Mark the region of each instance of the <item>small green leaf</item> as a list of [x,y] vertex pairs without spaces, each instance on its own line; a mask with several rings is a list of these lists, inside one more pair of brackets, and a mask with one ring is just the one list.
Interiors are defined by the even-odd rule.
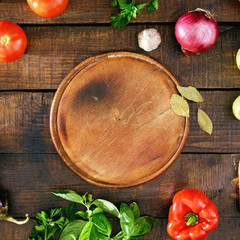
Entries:
[[131,238],[133,239],[137,239],[141,237],[142,237],[150,232],[158,221],[158,220],[152,217],[148,216],[143,216],[145,217],[139,217],[139,218],[135,220],[133,233],[131,234]]
[[77,211],[76,214],[77,215],[78,215],[83,218],[86,219],[88,219],[88,213],[86,212],[81,211]]
[[203,110],[199,109],[198,110],[197,116],[198,122],[198,123],[201,129],[210,135],[212,134],[213,126],[211,119],[209,117]]
[[159,10],[159,7],[158,0],[152,0],[152,4],[155,9],[155,10]]
[[155,10],[153,5],[150,1],[148,4],[147,2],[147,9],[148,13],[150,13],[154,11]]
[[82,231],[78,240],[97,240],[99,236],[99,235],[98,231],[93,222],[88,222],[84,227]]
[[180,94],[187,99],[191,101],[198,102],[203,102],[203,99],[200,93],[196,88],[191,86],[187,87],[185,87],[177,86],[177,88]]
[[42,225],[38,226],[35,226],[35,229],[38,231],[42,231],[46,228]]
[[122,202],[120,208],[120,223],[122,230],[127,236],[131,236],[132,233],[134,229],[134,215],[132,210],[131,209],[126,203]]
[[97,199],[92,203],[96,206],[100,208],[104,211],[113,215],[119,218],[120,218],[120,214],[116,206],[112,203],[106,200],[101,199]]
[[140,14],[145,7],[146,7],[146,3],[141,4],[137,5],[136,6],[137,10],[137,14]]
[[54,208],[56,209],[51,209],[50,212],[50,218],[52,218],[60,213],[62,209],[60,208]]
[[140,213],[139,208],[136,202],[132,202],[129,206],[131,210],[132,210],[134,214],[134,218],[136,219],[140,217]]
[[172,94],[170,102],[171,104],[172,109],[176,114],[180,116],[184,116],[189,117],[189,106],[186,100],[184,99],[180,96],[176,94]]
[[99,234],[98,239],[99,240],[109,240],[109,237],[107,237],[101,234]]
[[117,0],[113,0],[113,2],[111,4],[112,7],[116,7],[118,3]]
[[[117,0],[119,4],[119,6],[122,6],[128,3],[129,0]],[[131,3],[130,2],[130,4],[131,4]]]
[[87,197],[88,202],[91,203],[93,201],[92,194],[88,194]]
[[77,204],[73,203],[71,204],[65,208],[65,217],[70,221],[71,221],[75,220],[76,216],[77,208],[76,209],[76,205]]
[[121,13],[119,13],[110,17],[111,22],[111,26],[112,26],[119,29],[123,29],[129,22],[131,18],[131,16]]
[[122,232],[119,232],[114,238],[113,236],[113,240],[121,240],[126,236],[124,232],[120,231]]
[[64,228],[64,229],[61,234],[59,240],[69,240],[74,239],[69,235],[73,234],[75,238],[78,238],[80,235],[83,229],[87,222],[82,220],[75,220],[71,222]]
[[104,211],[100,208],[98,207],[93,210],[93,215],[98,213],[102,213]]
[[55,190],[53,191],[49,191],[52,193],[57,196],[70,201],[79,203],[83,204],[83,200],[81,196],[75,192],[71,190]]
[[92,220],[95,225],[98,229],[99,232],[105,235],[110,236],[112,231],[112,227],[111,224],[107,218],[103,213],[98,213],[93,215]]
[[82,194],[83,203],[86,204],[87,200],[86,196],[87,194],[86,192],[83,196]]

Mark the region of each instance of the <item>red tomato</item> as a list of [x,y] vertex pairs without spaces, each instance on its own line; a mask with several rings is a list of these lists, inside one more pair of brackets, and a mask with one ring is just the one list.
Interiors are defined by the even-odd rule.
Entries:
[[23,54],[26,48],[27,44],[27,38],[23,30],[19,26],[12,22],[8,21],[0,21],[0,61],[5,62],[9,62],[14,61],[20,58]]
[[62,13],[66,8],[69,0],[27,0],[28,4],[33,11],[37,14],[43,17],[54,17]]

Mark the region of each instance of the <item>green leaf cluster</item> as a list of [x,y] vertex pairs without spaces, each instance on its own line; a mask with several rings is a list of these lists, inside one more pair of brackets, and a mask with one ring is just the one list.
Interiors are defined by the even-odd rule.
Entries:
[[[138,205],[134,202],[129,205],[123,202],[121,203],[120,210],[112,203],[103,199],[93,199],[91,194],[86,193],[82,196],[71,190],[57,190],[55,191],[50,191],[55,195],[69,201],[74,202],[67,207],[64,212],[61,208],[50,209],[49,213],[42,211],[36,214],[36,225],[33,230],[31,235],[28,240],[46,240],[50,239],[65,240],[120,240],[137,239],[142,237],[150,232],[158,220],[149,216],[140,217],[140,213]],[[116,235],[112,237],[112,225],[104,213],[108,213],[120,219],[121,231]],[[86,209],[86,211],[78,211],[77,208],[76,203],[83,205]]]
[[135,2],[135,0],[112,0],[114,1],[110,4],[114,7],[120,6],[119,7],[121,11],[118,13],[117,14],[110,17],[111,23],[112,26],[120,29],[125,27],[130,21],[132,17],[136,18],[138,13],[139,15],[146,6],[148,13],[155,11],[153,10],[159,10],[158,0],[150,0],[149,2],[141,4],[136,5]]

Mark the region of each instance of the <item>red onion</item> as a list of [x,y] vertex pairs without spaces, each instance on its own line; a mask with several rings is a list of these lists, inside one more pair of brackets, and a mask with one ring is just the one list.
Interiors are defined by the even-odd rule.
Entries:
[[208,50],[215,44],[217,39],[218,33],[218,28],[217,24],[215,20],[212,16],[209,11],[204,10],[199,8],[189,12],[180,17],[177,22],[175,26],[175,35],[182,48],[183,53],[187,56],[189,56],[192,54],[199,54]]

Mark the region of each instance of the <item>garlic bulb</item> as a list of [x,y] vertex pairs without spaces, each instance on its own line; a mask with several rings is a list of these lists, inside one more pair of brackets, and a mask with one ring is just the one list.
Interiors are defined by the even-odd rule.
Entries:
[[157,49],[161,42],[161,38],[160,34],[156,29],[152,28],[148,29],[146,29],[142,31],[138,34],[138,43],[139,47],[143,49],[148,52],[152,51],[153,50]]

